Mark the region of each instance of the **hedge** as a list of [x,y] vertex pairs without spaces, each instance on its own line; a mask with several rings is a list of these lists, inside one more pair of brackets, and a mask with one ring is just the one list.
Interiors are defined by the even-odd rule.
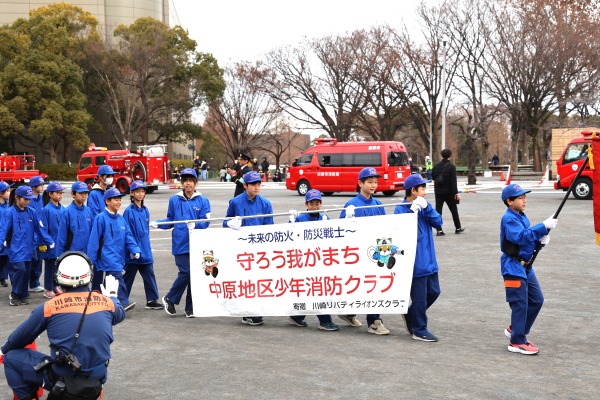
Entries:
[[39,173],[44,173],[48,175],[48,181],[75,181],[77,178],[77,164],[73,164],[72,168],[69,168],[67,164],[36,164],[36,168],[41,172]]

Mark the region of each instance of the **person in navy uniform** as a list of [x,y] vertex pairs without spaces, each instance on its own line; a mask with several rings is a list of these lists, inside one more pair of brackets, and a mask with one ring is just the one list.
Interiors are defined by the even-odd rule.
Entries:
[[249,164],[251,158],[248,154],[241,152],[238,158],[239,163],[235,170],[228,168],[227,170],[231,177],[232,181],[236,183],[236,189],[235,187],[234,197],[236,197],[245,191],[244,182],[243,178],[245,174],[252,171],[251,164]]
[[406,314],[403,314],[406,330],[412,335],[413,339],[428,342],[435,342],[439,339],[428,330],[427,310],[436,301],[440,294],[440,288],[438,276],[438,267],[432,232],[432,228],[441,230],[443,222],[441,215],[436,211],[432,205],[425,200],[427,182],[418,174],[413,174],[405,179],[404,186],[406,193],[404,203],[413,203],[410,207],[403,205],[396,206],[393,214],[412,213],[418,213],[418,219],[417,244],[411,289],[411,304]]
[[507,209],[502,218],[500,226],[501,264],[501,271],[504,281],[506,300],[509,304],[511,309],[511,323],[504,333],[510,341],[508,351],[528,355],[538,354],[539,349],[528,341],[527,337],[541,309],[544,299],[540,285],[532,267],[527,265],[537,247],[547,245],[550,239],[548,230],[556,228],[557,220],[552,216],[542,222],[532,226],[524,212],[527,204],[526,195],[531,191],[522,189],[518,184],[510,184],[503,189],[501,197]]
[[[18,399],[38,399],[37,392],[39,386],[51,391],[59,377],[69,377],[75,380],[81,379],[87,383],[91,383],[96,392],[95,399],[101,394],[102,384],[106,382],[108,361],[111,357],[110,346],[113,341],[112,326],[122,322],[126,315],[116,295],[118,284],[114,278],[108,277],[102,294],[96,292],[90,293],[89,286],[92,273],[90,259],[82,252],[66,252],[57,261],[56,283],[61,289],[62,293],[34,308],[27,320],[20,324],[0,348],[0,361],[4,363],[4,368],[7,382]],[[37,339],[46,330],[52,353],[48,355],[25,347]],[[63,360],[66,354],[72,354],[80,364],[78,372]],[[76,398],[83,398],[74,393],[69,393]],[[79,329],[78,338],[74,341]]]

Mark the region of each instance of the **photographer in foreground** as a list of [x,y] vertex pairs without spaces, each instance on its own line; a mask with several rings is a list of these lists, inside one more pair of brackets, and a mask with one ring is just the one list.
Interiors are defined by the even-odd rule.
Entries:
[[[110,346],[113,340],[112,326],[122,321],[125,317],[125,312],[117,297],[118,283],[114,277],[107,277],[105,284],[102,288],[102,294],[88,290],[92,272],[90,259],[82,252],[65,252],[57,261],[56,283],[62,288],[63,293],[41,304],[34,309],[29,318],[20,325],[0,348],[0,360],[3,360],[7,382],[18,399],[38,399],[36,392],[40,386],[49,391],[48,399],[98,399],[102,390],[102,384],[106,381],[108,361],[111,357]],[[46,329],[51,349],[50,356],[24,347],[34,341]]]

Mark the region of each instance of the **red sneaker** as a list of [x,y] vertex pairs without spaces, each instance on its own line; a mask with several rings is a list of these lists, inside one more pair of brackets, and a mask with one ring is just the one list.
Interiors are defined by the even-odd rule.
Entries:
[[527,355],[534,355],[539,353],[539,349],[532,344],[532,343],[529,342],[525,344],[516,344],[510,343],[508,347],[509,352],[519,353]]

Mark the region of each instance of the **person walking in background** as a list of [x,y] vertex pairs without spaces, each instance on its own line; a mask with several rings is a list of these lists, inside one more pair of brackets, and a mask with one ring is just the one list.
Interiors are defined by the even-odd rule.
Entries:
[[[455,233],[458,234],[464,232],[465,228],[461,226],[460,220],[457,207],[461,198],[460,194],[458,193],[456,168],[449,160],[452,154],[448,148],[441,151],[442,161],[435,165],[432,170],[432,174],[434,182],[435,197],[436,205],[436,210],[441,216],[444,203],[447,204],[452,216],[455,227]],[[440,236],[446,235],[441,228],[437,230],[437,235]]]
[[433,165],[430,157],[426,155],[425,159],[425,163],[427,178],[430,182],[432,179],[432,171]]
[[208,164],[205,160],[202,160],[200,164],[200,168],[201,178],[202,181],[206,181],[207,180],[207,176]]

